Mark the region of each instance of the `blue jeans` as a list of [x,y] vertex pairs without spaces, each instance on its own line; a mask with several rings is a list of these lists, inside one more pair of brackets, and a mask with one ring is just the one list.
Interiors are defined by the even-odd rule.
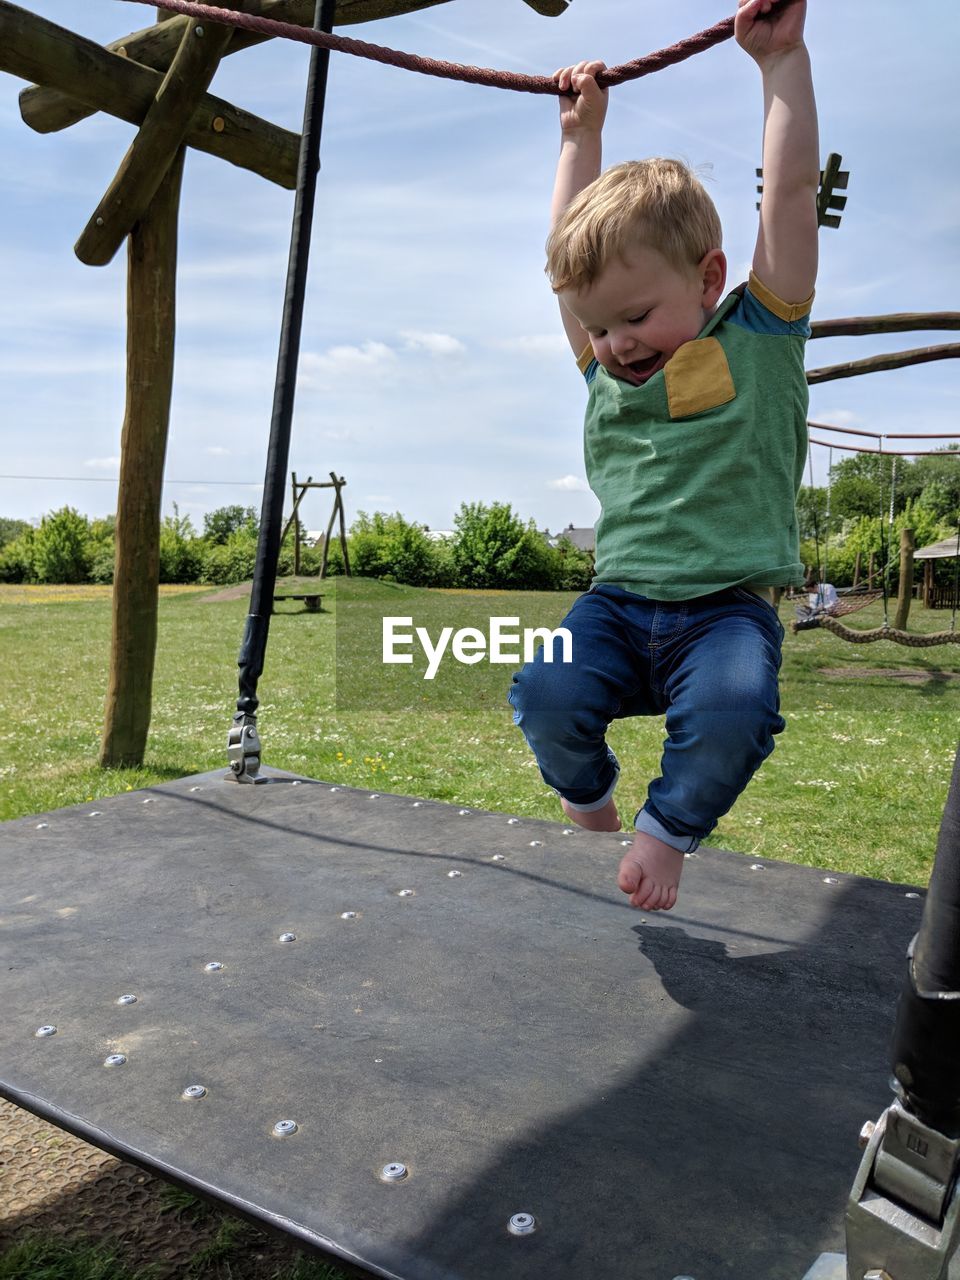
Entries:
[[576,600],[563,623],[573,636],[572,663],[562,663],[559,644],[554,662],[545,662],[543,649],[514,676],[509,696],[516,722],[534,753],[544,781],[578,811],[602,809],[614,792],[620,765],[604,739],[610,721],[630,716],[666,714],[666,736],[659,777],[650,782],[646,801],[634,825],[679,850],[692,851],[726,813],[773,747],[773,737],[786,726],[779,712],[778,674],[784,633],[775,609],[751,591],[739,587],[683,602],[656,602],[609,585],[598,585]]

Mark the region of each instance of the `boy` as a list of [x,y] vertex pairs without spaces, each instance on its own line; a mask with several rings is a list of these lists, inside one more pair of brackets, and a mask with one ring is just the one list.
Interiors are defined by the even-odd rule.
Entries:
[[809,58],[803,40],[806,0],[739,0],[735,38],[761,69],[765,104],[763,197],[751,281],[722,300],[727,270],[717,212],[699,182],[678,162],[657,160],[620,165],[599,177],[606,97],[594,80],[603,63],[585,62],[559,71],[562,147],[554,193],[547,267],[568,337],[589,385],[584,451],[588,478],[601,503],[594,584],[563,621],[573,635],[573,664],[545,664],[541,652],[515,676],[509,699],[546,782],[557,791],[567,817],[588,830],[616,831],[621,825],[613,795],[620,766],[604,739],[612,718],[665,713],[667,734],[661,768],[635,821],[636,835],[619,868],[618,885],[635,908],[672,909],[685,857],[727,812],[782,732],[777,683],[783,629],[772,603],[772,588],[802,582],[795,504],[806,452],[807,393],[803,357],[817,264],[818,136]]

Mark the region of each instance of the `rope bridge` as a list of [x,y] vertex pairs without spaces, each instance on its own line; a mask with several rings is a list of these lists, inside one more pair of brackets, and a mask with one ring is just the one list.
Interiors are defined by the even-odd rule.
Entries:
[[[126,0],[131,3],[149,3],[178,14],[251,31],[270,37],[275,36],[441,78],[534,94],[558,96],[559,90],[552,77],[529,75],[459,64],[412,54],[290,23],[187,0]],[[734,30],[734,18],[730,17],[673,45],[605,71],[597,79],[602,87],[614,86],[661,70],[684,60],[732,37]]]

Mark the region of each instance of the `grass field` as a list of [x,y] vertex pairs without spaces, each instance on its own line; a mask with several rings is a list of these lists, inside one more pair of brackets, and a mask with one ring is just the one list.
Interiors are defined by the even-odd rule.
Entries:
[[[772,755],[710,841],[729,849],[900,881],[926,881],[954,757],[960,713],[960,645],[914,650],[884,641],[856,647],[818,630],[792,636],[788,627],[782,673],[782,704],[788,726]],[[248,601],[194,588],[170,589],[162,595],[151,737],[144,769],[101,771],[96,764],[106,682],[110,624],[109,588],[0,588],[0,818],[18,817],[225,765],[225,738],[236,699],[236,660]],[[325,613],[311,614],[295,603],[278,606],[271,628],[258,722],[266,763],[324,779],[542,818],[559,818],[557,800],[541,781],[504,698],[510,667],[478,668],[458,668],[462,705],[422,703],[415,711],[383,713],[376,703],[376,686],[350,701],[362,710],[338,711],[335,652],[336,585],[325,583]],[[637,719],[613,724],[610,738],[623,766],[618,796],[626,816],[643,801],[647,781],[658,769],[663,722]],[[482,592],[473,605],[487,614],[532,611],[538,621],[558,622],[570,597]],[[435,606],[440,593],[368,584],[369,596],[390,589],[398,614]],[[950,616],[914,607],[909,626],[917,631],[948,628]],[[848,620],[860,627],[881,623],[880,605],[871,605]]]
[[[732,850],[909,883],[926,883],[957,745],[960,716],[960,646],[906,649],[885,641],[856,647],[818,630],[795,635],[787,631],[782,672],[782,704],[788,726],[771,757],[709,842]],[[466,599],[377,584],[355,584],[349,605],[341,600],[339,678],[336,660],[337,587],[327,582],[324,613],[308,613],[300,604],[282,604],[272,622],[259,718],[265,763],[322,779],[541,818],[560,818],[556,797],[543,785],[504,699],[511,668],[457,668],[445,696],[421,693],[414,710],[385,712],[379,702],[374,653],[358,641],[348,610],[358,606],[438,619],[456,606],[479,615],[513,614],[555,626],[572,597],[476,593]],[[107,673],[110,624],[110,588],[0,588],[0,817],[10,819],[226,765],[226,736],[236,699],[236,660],[247,608],[246,594],[190,588],[163,591],[152,729],[144,768],[103,772],[96,765]],[[33,1253],[14,1250],[0,1257],[0,1280],[147,1280],[148,1271],[130,1273],[78,1250]],[[647,781],[656,771],[663,737],[661,721],[616,722],[609,737],[624,767],[618,794],[626,817],[642,802]],[[218,1256],[199,1259],[189,1275],[205,1280],[258,1274],[240,1267],[250,1243],[234,1240],[227,1225]],[[910,629],[927,632],[949,627],[949,616],[913,607]],[[261,1274],[285,1280],[335,1276],[304,1262]],[[883,621],[876,604],[847,620],[860,628]],[[784,604],[780,615],[788,624],[793,608]]]

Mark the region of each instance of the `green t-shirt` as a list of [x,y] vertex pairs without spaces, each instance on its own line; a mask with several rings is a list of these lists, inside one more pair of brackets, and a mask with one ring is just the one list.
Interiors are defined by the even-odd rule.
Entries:
[[696,339],[681,346],[664,368],[639,387],[616,378],[592,360],[584,370],[590,386],[585,425],[584,449],[587,478],[602,507],[596,530],[596,583],[608,583],[656,600],[672,601],[695,598],[733,586],[783,586],[802,583],[796,505],[807,449],[808,392],[803,361],[810,303],[784,304],[752,275],[749,286],[741,286],[724,300]]

